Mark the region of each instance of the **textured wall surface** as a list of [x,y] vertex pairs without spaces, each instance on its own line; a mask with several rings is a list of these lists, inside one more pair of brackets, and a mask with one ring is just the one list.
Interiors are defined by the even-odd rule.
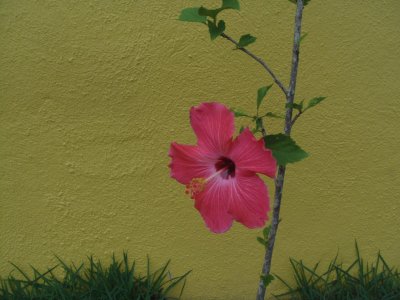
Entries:
[[[254,241],[260,230],[249,230],[237,223],[227,234],[215,235],[206,229],[191,200],[184,195],[184,188],[169,177],[167,154],[170,142],[193,143],[195,139],[188,121],[188,108],[203,101],[217,100],[230,106],[253,110],[257,88],[272,82],[259,66],[222,39],[210,42],[206,28],[201,25],[177,22],[176,18],[183,7],[203,4],[212,5],[220,1],[170,1],[164,0],[100,1],[2,0],[0,7],[0,274],[5,275],[11,270],[9,260],[26,267],[29,263],[43,268],[54,263],[54,253],[69,260],[80,261],[89,253],[104,259],[125,249],[141,263],[148,253],[156,266],[172,258],[172,272],[176,275],[192,268],[185,295],[187,299],[253,299],[264,250]],[[309,33],[302,46],[297,99],[323,95],[330,97],[324,104],[299,119],[293,133],[298,143],[311,153],[310,158],[289,168],[284,193],[282,218],[272,270],[285,277],[289,276],[289,257],[301,258],[310,263],[332,258],[339,248],[342,260],[349,261],[354,252],[353,239],[357,238],[365,255],[372,258],[379,248],[390,263],[399,265],[400,231],[400,145],[399,104],[400,74],[400,1],[313,0],[304,12],[304,31]],[[267,60],[284,82],[288,82],[294,12],[295,6],[287,1],[242,1],[242,12],[226,12],[227,32],[236,37],[247,32],[259,38],[251,49]],[[279,113],[284,102],[276,86],[264,107]],[[277,132],[282,126],[281,121],[271,121],[271,131]],[[274,292],[282,287],[277,283],[273,283]]]

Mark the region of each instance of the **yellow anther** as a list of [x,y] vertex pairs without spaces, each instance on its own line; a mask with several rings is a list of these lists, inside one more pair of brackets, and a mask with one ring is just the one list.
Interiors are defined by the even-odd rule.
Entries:
[[226,167],[224,167],[217,172],[213,174],[207,178],[193,178],[190,182],[190,183],[186,185],[185,193],[189,195],[192,199],[198,194],[204,190],[207,183],[208,182],[223,172],[226,171]]
[[203,191],[208,180],[204,178],[193,178],[190,182],[190,183],[186,185],[186,188],[185,193],[189,195],[192,199],[199,193]]

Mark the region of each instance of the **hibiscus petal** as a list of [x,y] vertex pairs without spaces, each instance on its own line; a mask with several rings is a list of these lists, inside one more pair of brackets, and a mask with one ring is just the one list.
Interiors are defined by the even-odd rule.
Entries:
[[198,145],[203,147],[213,152],[216,152],[220,154],[226,153],[229,149],[234,131],[234,116],[232,112],[227,109],[227,107],[219,103],[215,103],[203,103],[196,107],[192,107],[190,111],[190,118],[192,127],[198,139]]
[[248,173],[238,173],[234,179],[229,179],[215,178],[207,184],[206,189],[195,197],[195,206],[201,214],[208,228],[215,233],[222,233],[228,230],[231,226],[234,219],[249,228],[256,228],[263,227],[268,219],[268,211],[270,210],[268,190],[264,182],[256,175],[248,175]]
[[183,184],[187,184],[194,178],[198,178],[202,177],[205,178],[211,175],[215,170],[214,163],[215,165],[216,158],[212,156],[212,154],[208,153],[203,149],[197,146],[186,145],[182,145],[175,143],[172,143],[169,151],[169,155],[172,159],[169,165],[171,172],[170,174],[172,178],[174,178],[179,182]]
[[238,173],[234,181],[233,179],[229,192],[230,194],[226,196],[231,198],[229,213],[234,217],[234,219],[249,228],[256,228],[263,227],[268,219],[268,213],[270,209],[268,190],[264,182],[256,175],[245,176]]
[[195,206],[198,210],[202,216],[207,226],[212,232],[217,233],[221,233],[225,232],[230,229],[232,225],[233,219],[232,215],[228,213],[230,205],[230,199],[226,196],[228,196],[229,186],[223,184],[223,179],[216,178],[208,183],[206,189],[195,197]]
[[247,127],[237,138],[233,141],[229,156],[234,162],[237,169],[244,171],[249,171],[257,173],[261,173],[270,177],[275,177],[276,169],[276,162],[270,150],[265,148],[263,140],[261,138],[258,142],[252,133]]

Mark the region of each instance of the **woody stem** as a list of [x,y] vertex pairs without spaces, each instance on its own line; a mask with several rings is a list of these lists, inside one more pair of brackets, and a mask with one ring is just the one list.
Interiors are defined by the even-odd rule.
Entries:
[[[277,175],[275,181],[275,193],[272,220],[268,238],[266,251],[264,256],[264,260],[262,268],[262,277],[259,282],[256,300],[264,300],[266,293],[266,289],[265,278],[270,274],[273,250],[274,248],[276,236],[278,228],[281,203],[286,167],[284,166],[279,166]],[[294,100],[297,77],[299,58],[299,54],[301,30],[302,14],[304,6],[303,0],[297,0],[297,6],[295,18],[294,33],[294,38],[292,54],[292,60],[289,89],[286,98],[286,104],[293,104]],[[285,120],[284,133],[289,136],[293,125],[292,120],[292,105],[287,105]]]

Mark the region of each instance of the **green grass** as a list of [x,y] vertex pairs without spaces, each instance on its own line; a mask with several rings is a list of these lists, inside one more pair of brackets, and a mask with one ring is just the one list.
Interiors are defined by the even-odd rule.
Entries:
[[[134,263],[130,264],[128,260],[128,256],[125,252],[121,260],[117,260],[113,254],[110,264],[106,266],[92,257],[88,257],[88,261],[77,266],[67,264],[57,257],[58,264],[44,272],[40,272],[35,268],[31,266],[31,276],[14,264],[16,274],[0,280],[0,300],[37,300],[41,299],[68,300],[76,299],[133,300],[157,300],[180,299],[185,285],[186,278],[190,271],[181,276],[172,277],[168,271],[169,261],[161,268],[154,272],[150,272],[150,262],[147,258],[147,271],[145,276],[137,275]],[[171,292],[180,295],[172,298]]]
[[303,262],[292,259],[290,261],[293,271],[295,282],[295,286],[289,285],[287,281],[276,275],[276,277],[287,287],[288,292],[274,296],[279,299],[290,299],[297,300],[301,299],[314,300],[400,300],[400,274],[398,270],[389,266],[379,252],[374,263],[365,262],[360,253],[357,243],[356,244],[356,259],[350,266],[345,267],[337,261],[337,256],[332,261],[326,271],[321,273],[317,271],[318,267],[318,263],[312,268],[305,266]]

